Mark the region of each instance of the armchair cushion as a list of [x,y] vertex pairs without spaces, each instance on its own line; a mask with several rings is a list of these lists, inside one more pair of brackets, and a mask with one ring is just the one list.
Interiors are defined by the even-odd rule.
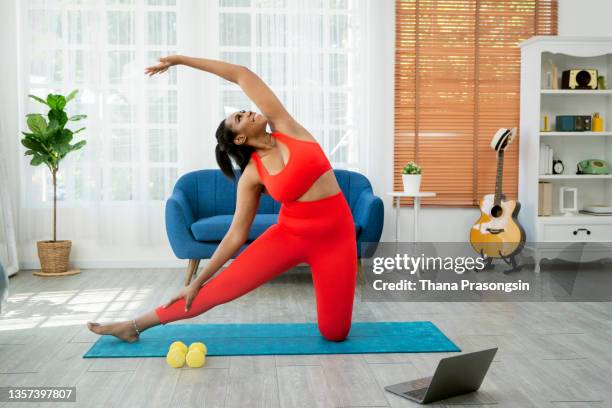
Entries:
[[[196,240],[200,241],[217,242],[221,241],[229,229],[232,221],[232,215],[218,215],[200,219],[191,225],[191,230]],[[253,241],[269,227],[277,222],[278,214],[257,214],[255,217],[247,238],[248,241]],[[355,222],[356,235],[358,236],[361,230],[361,226]]]
[[[229,229],[234,215],[216,215],[214,216],[202,218],[195,222],[191,226],[191,230],[196,240],[201,241],[214,241],[218,242],[222,240]],[[268,228],[277,222],[278,214],[256,214],[253,221],[251,228],[248,234],[247,240],[251,241],[255,239],[260,235]]]

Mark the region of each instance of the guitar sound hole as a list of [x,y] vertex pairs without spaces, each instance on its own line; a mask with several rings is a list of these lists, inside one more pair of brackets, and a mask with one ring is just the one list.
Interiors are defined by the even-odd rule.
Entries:
[[502,215],[503,211],[502,207],[498,205],[496,205],[492,207],[491,211],[491,215],[496,218],[500,217]]

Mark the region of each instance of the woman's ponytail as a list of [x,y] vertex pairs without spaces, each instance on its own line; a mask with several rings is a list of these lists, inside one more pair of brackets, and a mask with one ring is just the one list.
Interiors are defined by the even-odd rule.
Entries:
[[251,146],[243,145],[236,145],[233,141],[235,137],[235,133],[230,129],[225,126],[225,119],[221,121],[216,133],[217,144],[215,148],[215,154],[217,163],[224,175],[234,181],[236,180],[236,176],[232,162],[232,158],[237,163],[242,173],[248,164],[250,160],[251,155],[254,150]]
[[223,174],[230,178],[230,179],[235,180],[235,175],[233,170],[233,166],[230,157],[225,149],[222,149],[221,145],[217,144],[215,148],[215,152],[216,160]]

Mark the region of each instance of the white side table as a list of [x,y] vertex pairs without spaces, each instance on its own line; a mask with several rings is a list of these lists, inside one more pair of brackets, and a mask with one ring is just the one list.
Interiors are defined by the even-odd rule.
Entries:
[[402,191],[393,192],[388,192],[387,194],[393,197],[396,202],[396,242],[400,241],[399,240],[399,217],[400,203],[401,197],[413,197],[414,206],[414,242],[418,242],[418,217],[420,206],[420,197],[435,197],[437,193],[433,192],[415,192],[411,193]]

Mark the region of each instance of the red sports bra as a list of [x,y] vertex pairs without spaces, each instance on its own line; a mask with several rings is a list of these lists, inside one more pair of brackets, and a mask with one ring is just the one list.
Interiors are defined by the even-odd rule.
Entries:
[[289,158],[287,163],[279,173],[272,175],[268,173],[259,156],[256,152],[252,153],[251,157],[255,160],[258,172],[269,194],[278,202],[286,202],[295,201],[307,192],[314,182],[324,173],[332,168],[331,164],[324,152],[318,143],[297,139],[280,132],[272,132],[272,136],[281,141],[286,145],[289,151]]

